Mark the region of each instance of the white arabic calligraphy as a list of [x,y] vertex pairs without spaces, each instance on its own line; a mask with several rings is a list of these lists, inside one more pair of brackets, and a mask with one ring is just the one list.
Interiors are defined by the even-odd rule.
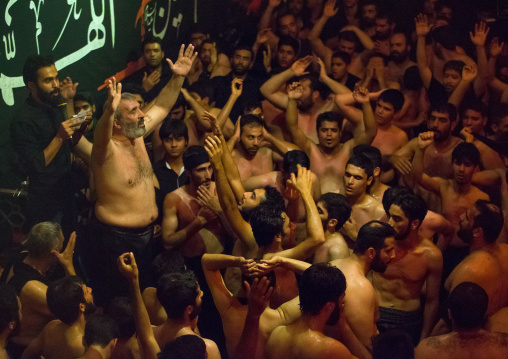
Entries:
[[67,0],[68,5],[72,6],[71,7],[69,11],[69,13],[63,27],[57,40],[54,45],[52,50],[54,51],[60,39],[63,34],[66,27],[69,19],[74,9],[74,20],[78,20],[80,16],[81,12],[81,9],[78,14],[77,9],[77,0]]
[[11,24],[12,18],[9,13],[10,8],[12,7],[17,0],[9,0],[9,2],[6,7],[5,12],[5,21],[8,26],[12,25]]
[[7,40],[5,35],[3,36],[3,40],[5,48],[6,56],[7,60],[11,60],[10,59],[15,57],[16,50],[14,34],[13,30],[11,33],[7,35]]
[[38,37],[41,34],[42,30],[42,24],[38,21],[41,3],[43,4],[45,0],[39,0],[37,7],[36,7],[35,3],[31,0],[30,3],[30,9],[34,10],[36,21],[36,34],[35,34],[37,49],[37,53],[40,54],[39,48]]

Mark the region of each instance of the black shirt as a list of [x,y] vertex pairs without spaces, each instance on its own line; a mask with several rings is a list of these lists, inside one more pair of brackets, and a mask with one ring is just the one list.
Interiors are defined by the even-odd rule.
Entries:
[[167,194],[173,191],[186,184],[187,180],[187,176],[183,170],[181,174],[177,174],[173,169],[168,168],[165,159],[163,159],[158,161],[153,164],[153,170],[159,182],[160,189],[156,190],[156,201],[159,211],[159,219],[163,211],[163,206],[164,200]]
[[[167,62],[164,59],[161,64],[162,64],[160,80],[151,90],[143,94],[144,100],[148,103],[155,99],[167,83],[168,83],[172,76],[172,72]],[[151,71],[148,71],[147,66],[137,71],[124,80],[125,83],[135,83],[142,87],[142,82],[144,77],[145,71],[149,77]]]
[[354,91],[355,86],[358,81],[360,81],[360,78],[350,73],[348,73],[347,76],[347,81],[346,79],[345,85],[349,90]]
[[[442,84],[433,76],[430,83],[428,90],[427,88],[427,93],[431,106],[437,106],[445,104],[448,102],[449,96],[443,84]],[[468,103],[477,100],[473,89],[469,88],[466,92],[462,101],[462,103]]]

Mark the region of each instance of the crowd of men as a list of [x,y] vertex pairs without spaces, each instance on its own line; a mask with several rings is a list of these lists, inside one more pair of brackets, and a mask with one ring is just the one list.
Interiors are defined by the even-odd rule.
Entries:
[[[141,46],[145,67],[125,79],[109,78],[105,103],[95,102],[102,96],[82,90],[70,77],[60,80],[52,57],[37,55],[27,58],[22,73],[29,95],[12,122],[11,135],[21,171],[29,177],[26,207],[27,241],[0,267],[0,359],[61,358],[247,358],[356,358],[367,359],[508,358],[508,230],[503,223],[508,210],[508,52],[489,12],[481,7],[470,9],[472,21],[464,25],[455,2],[426,0],[414,9],[403,2],[375,0],[232,1],[236,24],[218,33],[196,26],[177,55],[165,53],[161,39],[147,35]],[[407,19],[413,9],[414,22]]]

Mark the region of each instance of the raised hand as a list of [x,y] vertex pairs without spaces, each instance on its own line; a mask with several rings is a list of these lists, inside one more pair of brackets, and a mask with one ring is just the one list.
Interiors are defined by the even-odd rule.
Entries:
[[463,70],[462,71],[462,80],[469,82],[471,82],[475,80],[478,74],[478,70],[476,65],[471,65],[469,66],[464,66]]
[[198,212],[197,217],[200,218],[202,224],[204,225],[215,220],[217,217],[215,213],[207,206],[202,206]]
[[332,17],[336,15],[338,11],[338,8],[335,7],[336,1],[337,0],[329,0],[324,4],[323,15],[321,16],[328,18]]
[[464,127],[460,132],[461,136],[464,138],[465,142],[469,143],[473,143],[474,141],[474,136],[470,127]]
[[389,56],[390,54],[390,46],[388,42],[386,41],[382,41],[376,40],[374,46],[374,51],[377,53],[382,54],[386,56]]
[[353,92],[353,98],[354,98],[356,102],[363,104],[363,103],[367,103],[370,101],[368,89],[366,87],[362,87],[357,84]]
[[73,83],[71,77],[67,77],[61,81],[60,84],[60,95],[66,99],[73,99],[76,94],[76,90],[79,83]]
[[127,279],[131,281],[137,281],[139,277],[139,273],[137,265],[134,256],[132,252],[128,252],[120,255],[117,261],[119,272]]
[[265,68],[268,73],[271,72],[271,59],[272,61],[271,54],[271,50],[270,46],[266,46],[267,50],[265,51],[263,51],[263,64]]
[[296,61],[292,64],[291,69],[294,73],[295,76],[301,76],[309,73],[310,72],[305,72],[306,68],[311,64],[313,60],[313,56],[309,55]]
[[427,131],[429,132],[424,132],[420,133],[417,142],[418,147],[420,150],[424,150],[434,142],[434,132],[432,131]]
[[191,43],[185,50],[185,46],[186,45],[182,44],[177,61],[174,64],[170,59],[166,59],[173,73],[180,76],[186,76],[192,68],[192,64],[197,56],[197,52],[194,52],[194,47]]
[[223,211],[222,210],[217,196],[217,192],[213,193],[207,188],[203,186],[199,186],[197,190],[197,196],[198,202],[202,205],[200,206],[205,206],[209,208],[211,210],[217,215],[218,214]]
[[71,118],[61,123],[59,128],[57,134],[58,137],[64,140],[71,138],[75,131],[74,126],[75,128],[75,122],[74,118]]
[[268,6],[272,8],[274,8],[280,5],[281,1],[282,0],[269,0],[269,4]]
[[412,169],[412,165],[411,161],[404,157],[392,155],[391,160],[391,162],[396,170],[403,175],[408,175],[410,174]]
[[62,253],[57,252],[59,251],[53,250],[51,253],[56,257],[58,261],[64,268],[68,269],[73,268],[73,256],[76,240],[76,232],[72,232],[69,238],[69,240],[66,247]]
[[223,151],[220,138],[216,136],[210,137],[212,136],[210,136],[205,139],[205,142],[204,147],[208,154],[210,159],[210,162],[215,166],[221,162],[222,155]]
[[154,71],[149,75],[148,76],[146,72],[144,72],[144,76],[142,80],[142,85],[143,89],[147,92],[151,90],[156,84],[160,82],[161,73],[158,71]]
[[116,84],[116,79],[117,78],[113,77],[108,81],[108,99],[109,107],[111,111],[112,112],[116,111],[120,103],[121,99],[121,93],[122,87],[121,83]]
[[246,289],[248,302],[248,306],[249,314],[258,317],[262,314],[269,304],[270,300],[274,287],[269,285],[271,284],[265,276],[260,279],[256,277],[250,286],[245,280],[244,284]]
[[470,34],[470,38],[472,42],[475,46],[481,47],[485,47],[486,38],[490,30],[484,22],[480,22],[480,23],[475,24],[475,29],[474,36],[472,32],[468,33]]
[[252,259],[246,259],[243,257],[239,257],[238,259],[239,261],[238,266],[241,270],[243,274],[250,277],[254,276],[258,276],[259,274],[258,264]]
[[257,35],[256,39],[256,43],[260,45],[266,43],[271,35],[271,29],[269,28],[265,28],[267,29],[260,30]]
[[209,112],[205,111],[203,116],[204,120],[205,120],[209,121],[214,135],[220,138],[222,136],[222,132],[220,127],[215,116],[214,116]]
[[327,74],[325,65],[321,58],[317,57],[316,60],[318,64],[320,67],[320,80],[322,80],[327,77],[328,77],[328,74]]
[[303,94],[303,88],[300,82],[294,82],[288,86],[288,95],[289,99],[292,99],[297,100],[301,98]]
[[430,32],[431,28],[428,23],[428,21],[427,16],[423,14],[419,14],[415,19],[416,31],[416,35],[419,36],[425,36]]
[[237,98],[241,96],[243,89],[243,79],[236,78],[232,80],[231,87],[231,91],[233,96],[237,97]]
[[492,57],[496,57],[500,55],[502,52],[504,44],[504,42],[499,43],[499,39],[498,37],[494,37],[491,41],[490,46],[490,54]]
[[311,194],[312,192],[312,172],[304,167],[298,165],[298,174],[296,177],[294,173],[291,173],[291,177],[288,181],[292,186],[292,187],[296,189],[303,195],[304,193]]

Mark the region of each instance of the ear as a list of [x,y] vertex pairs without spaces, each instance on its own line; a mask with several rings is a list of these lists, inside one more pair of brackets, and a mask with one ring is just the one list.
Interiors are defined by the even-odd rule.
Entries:
[[367,181],[367,185],[370,185],[371,184],[373,180],[373,176],[370,176]]
[[457,120],[455,120],[451,122],[451,130],[454,131],[459,121]]
[[414,220],[411,224],[411,229],[413,229],[413,230],[418,228],[420,225],[420,220]]
[[86,306],[85,305],[84,303],[80,303],[79,306],[80,312],[84,313],[85,311]]
[[376,167],[374,170],[373,175],[373,177],[376,177],[380,175],[381,171],[380,167]]
[[164,51],[161,51],[162,56],[163,60],[165,58],[165,54]]
[[96,106],[94,105],[92,105],[92,112],[95,113],[96,111]]
[[491,124],[491,130],[495,133],[499,132],[498,131],[498,126],[495,124]]
[[37,87],[35,83],[33,82],[28,82],[27,87],[28,87],[30,91],[35,91]]
[[320,95],[319,91],[313,91],[312,96],[313,99],[315,100],[319,98],[320,96]]
[[487,123],[488,118],[487,117],[483,117],[482,121],[482,125],[485,126]]
[[118,340],[118,338],[113,339],[110,343],[111,347],[111,351],[112,350],[116,347]]
[[185,314],[188,316],[192,313],[194,309],[192,305],[188,305],[190,306],[187,306],[185,310]]
[[277,235],[274,239],[275,242],[281,242],[282,240],[282,235]]
[[12,331],[16,328],[16,322],[14,321],[10,321],[9,324],[9,330]]
[[332,233],[335,232],[335,227],[337,224],[337,219],[330,219],[329,221],[328,219],[327,225],[328,231]]
[[483,229],[479,227],[473,229],[473,237],[476,237],[483,236]]
[[113,123],[113,127],[119,129],[121,129],[122,128],[120,123],[118,119],[115,119]]
[[203,99],[202,97],[202,102],[207,105],[209,104],[209,97],[204,97]]
[[369,259],[373,260],[375,258],[376,254],[376,250],[374,248],[370,247],[365,253]]

